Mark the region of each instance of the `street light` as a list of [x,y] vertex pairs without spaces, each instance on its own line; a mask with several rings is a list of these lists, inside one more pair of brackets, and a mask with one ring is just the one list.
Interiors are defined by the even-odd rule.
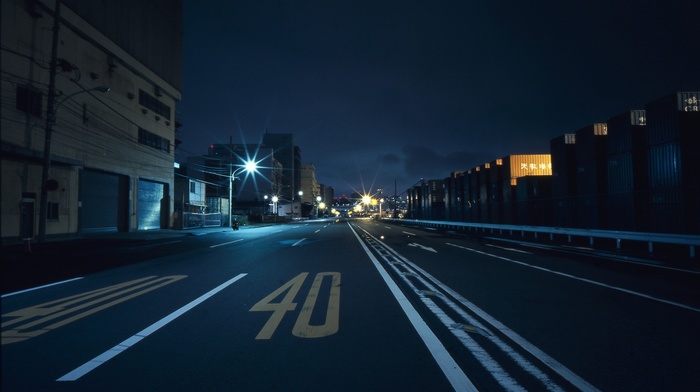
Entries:
[[49,94],[49,103],[47,109],[47,119],[45,127],[45,140],[43,162],[41,182],[41,190],[39,219],[38,242],[42,243],[45,241],[48,204],[48,184],[51,165],[52,133],[54,124],[56,124],[58,109],[69,99],[79,94],[95,91],[105,93],[110,91],[110,87],[106,86],[99,86],[91,89],[78,91],[68,95],[54,105],[55,97],[53,93]]
[[233,186],[235,183],[235,175],[244,170],[248,173],[256,172],[257,166],[256,162],[248,160],[243,166],[237,168],[234,172],[233,168],[233,164],[229,164],[230,173],[229,194],[229,227],[233,227],[233,221],[232,217],[233,211],[233,204],[232,200],[233,194]]
[[275,217],[275,222],[277,222],[277,218],[279,214],[278,211],[278,205],[279,197],[275,195],[275,196],[272,197],[273,205],[273,209]]

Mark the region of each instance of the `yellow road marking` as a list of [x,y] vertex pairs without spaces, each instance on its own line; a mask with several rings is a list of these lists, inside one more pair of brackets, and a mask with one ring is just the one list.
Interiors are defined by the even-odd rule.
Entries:
[[[316,275],[299,315],[292,330],[292,334],[297,337],[308,338],[326,337],[337,332],[339,328],[340,284],[341,275],[337,272],[323,272]],[[286,312],[296,310],[297,303],[293,302],[309,273],[303,272],[268,295],[253,306],[249,311],[272,311],[273,313],[256,337],[256,341],[270,339],[279,325]],[[331,277],[331,283],[325,321],[323,325],[309,325],[323,280],[327,276]],[[279,303],[271,302],[286,293]]]
[[[325,337],[333,334],[337,332],[339,328],[340,284],[341,277],[339,272],[326,272],[317,274],[292,331],[293,335],[306,338],[312,338]],[[332,279],[325,321],[323,325],[316,326],[309,323],[324,276],[330,276]]]
[[[276,329],[287,311],[292,311],[296,309],[296,303],[293,302],[294,298],[298,292],[307,276],[308,272],[300,274],[264,298],[253,306],[249,311],[272,311],[273,314],[258,334],[255,339],[260,340],[270,339]],[[287,290],[289,290],[280,303],[276,303],[270,302]]]
[[[2,323],[2,345],[19,342],[42,334],[105,309],[177,281],[186,277],[186,275],[177,275],[158,278],[154,276],[147,277],[99,289],[3,314],[1,318],[15,318]],[[12,326],[12,329],[5,329]]]

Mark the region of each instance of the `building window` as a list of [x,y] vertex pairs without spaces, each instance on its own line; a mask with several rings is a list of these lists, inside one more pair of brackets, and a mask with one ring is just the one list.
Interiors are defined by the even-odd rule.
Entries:
[[190,183],[190,193],[196,194],[196,183],[192,181]]
[[52,221],[58,221],[59,219],[59,203],[55,202],[48,202],[47,215],[47,220]]
[[152,111],[156,114],[170,121],[171,112],[171,108],[167,105],[161,102],[155,97],[149,94],[142,90],[139,90],[139,104]]
[[146,145],[165,152],[170,152],[170,143],[168,139],[164,138],[146,130],[142,128],[139,128],[139,143]]
[[42,117],[42,108],[43,94],[38,90],[25,86],[17,86],[16,95],[16,109],[37,117]]

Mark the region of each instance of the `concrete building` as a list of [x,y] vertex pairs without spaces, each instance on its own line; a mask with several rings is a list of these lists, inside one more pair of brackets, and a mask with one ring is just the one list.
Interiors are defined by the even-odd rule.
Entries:
[[293,134],[289,133],[280,134],[270,133],[266,132],[263,136],[262,147],[271,148],[274,152],[275,159],[282,165],[281,186],[278,190],[278,196],[282,199],[289,202],[299,202],[298,197],[298,193],[301,189],[301,149],[294,145]]
[[91,231],[128,231],[166,228],[172,225],[174,171],[175,107],[182,97],[182,1],[103,0],[99,2],[31,0],[3,0],[1,4],[2,177],[1,238],[43,239],[45,235],[70,234]]
[[317,204],[317,197],[322,197],[320,190],[320,186],[316,179],[315,172],[315,166],[312,164],[302,164],[300,172],[300,191],[303,193],[298,197],[302,206],[302,215],[307,216],[315,214],[315,207]]

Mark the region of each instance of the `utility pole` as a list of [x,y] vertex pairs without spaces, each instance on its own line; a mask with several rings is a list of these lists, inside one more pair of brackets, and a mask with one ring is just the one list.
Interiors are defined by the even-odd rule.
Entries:
[[38,243],[43,243],[45,240],[46,232],[48,201],[48,194],[47,183],[49,179],[51,159],[52,132],[56,114],[54,109],[56,98],[56,74],[58,65],[57,56],[59,34],[60,16],[60,10],[61,0],[56,0],[54,11],[54,18],[50,69],[47,106],[47,118],[45,128],[45,139],[41,184]]

